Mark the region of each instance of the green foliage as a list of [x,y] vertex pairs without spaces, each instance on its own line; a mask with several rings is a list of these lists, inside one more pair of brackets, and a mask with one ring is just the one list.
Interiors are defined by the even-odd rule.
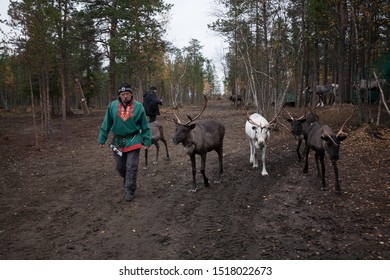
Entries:
[[329,36],[331,32],[335,26],[334,18],[332,17],[332,13],[334,13],[334,9],[332,9],[330,0],[308,0],[306,7],[307,7],[306,12],[309,32],[316,36]]

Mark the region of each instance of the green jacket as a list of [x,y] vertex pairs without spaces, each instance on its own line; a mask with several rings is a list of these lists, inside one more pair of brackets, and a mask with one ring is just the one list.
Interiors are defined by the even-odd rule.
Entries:
[[118,147],[119,151],[126,152],[141,148],[143,146],[151,146],[151,134],[149,124],[142,104],[134,100],[125,108],[119,100],[109,103],[100,131],[98,139],[98,144],[105,144],[110,130],[114,135],[110,143]]

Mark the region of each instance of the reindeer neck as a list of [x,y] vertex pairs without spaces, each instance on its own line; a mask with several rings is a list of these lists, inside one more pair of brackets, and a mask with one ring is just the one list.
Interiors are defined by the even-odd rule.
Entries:
[[194,145],[194,134],[192,130],[188,133],[188,134],[187,138],[182,141],[183,146],[187,147],[190,146]]
[[189,155],[193,154],[193,151],[194,153],[196,147],[194,143],[194,136],[193,131],[190,131],[186,140],[182,142],[185,152]]
[[195,140],[195,136],[193,130],[191,130],[189,134],[188,140],[188,144],[191,145],[195,146],[194,142]]

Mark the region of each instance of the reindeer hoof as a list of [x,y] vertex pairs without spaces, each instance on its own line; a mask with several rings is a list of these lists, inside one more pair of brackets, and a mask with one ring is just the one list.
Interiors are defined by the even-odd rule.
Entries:
[[150,167],[147,166],[143,167],[143,170],[148,170],[149,168]]
[[190,189],[189,192],[193,192],[193,193],[197,192],[197,189]]
[[321,187],[321,191],[327,191],[328,190],[327,187]]
[[156,161],[152,163],[154,164],[152,165],[157,165],[159,163]]

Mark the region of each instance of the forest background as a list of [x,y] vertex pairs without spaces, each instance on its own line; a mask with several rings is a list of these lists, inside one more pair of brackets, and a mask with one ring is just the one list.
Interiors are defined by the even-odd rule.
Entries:
[[[335,104],[361,103],[360,92],[355,88],[361,79],[390,79],[389,25],[390,5],[388,1],[342,0],[267,0],[214,0],[216,21],[209,23],[209,28],[224,39],[228,46],[223,65],[223,93],[218,85],[215,66],[212,60],[204,57],[201,42],[194,37],[187,46],[180,49],[164,39],[172,5],[159,0],[126,1],[58,0],[49,1],[37,0],[11,1],[8,10],[10,21],[4,22],[13,30],[5,35],[0,45],[0,107],[6,111],[21,109],[31,111],[34,117],[39,115],[41,133],[49,139],[51,134],[51,118],[61,116],[65,138],[67,116],[82,108],[87,115],[92,108],[105,108],[109,102],[116,98],[116,87],[120,82],[129,81],[132,85],[138,100],[142,100],[142,93],[152,84],[159,88],[159,96],[164,100],[164,104],[175,109],[187,104],[202,101],[202,93],[214,99],[237,94],[243,96],[243,104],[256,106],[257,111],[267,116],[273,115],[283,104],[292,102],[297,106],[313,106],[316,102],[314,93],[307,104],[303,94],[304,88],[334,83],[338,84],[338,93]],[[364,111],[359,114],[360,122],[368,122],[371,118]],[[384,97],[389,100],[388,85],[384,82]]]

